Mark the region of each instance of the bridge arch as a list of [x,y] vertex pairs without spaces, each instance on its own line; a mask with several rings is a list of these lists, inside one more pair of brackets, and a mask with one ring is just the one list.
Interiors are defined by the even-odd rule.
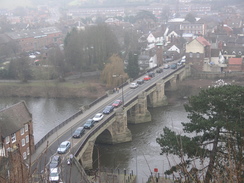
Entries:
[[111,131],[109,129],[105,129],[101,134],[97,136],[95,143],[100,144],[113,144]]

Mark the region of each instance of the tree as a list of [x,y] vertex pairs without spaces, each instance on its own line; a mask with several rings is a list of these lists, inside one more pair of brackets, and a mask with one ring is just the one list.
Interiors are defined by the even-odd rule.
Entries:
[[65,74],[66,70],[64,56],[62,52],[59,47],[56,47],[50,51],[48,55],[48,59],[54,67],[58,75],[59,81],[65,81]]
[[11,61],[9,65],[8,74],[9,72],[9,77],[13,79],[18,79],[22,81],[22,82],[26,82],[30,79],[32,78],[32,73],[29,62],[28,57],[22,55],[16,59]]
[[128,63],[126,71],[130,78],[134,78],[138,76],[139,75],[140,67],[139,69],[138,58],[138,54],[136,53],[129,52],[128,61]]
[[[182,123],[183,127],[183,132],[189,135],[184,135],[178,134],[167,127],[163,129],[164,133],[160,138],[155,139],[161,146],[162,154],[173,154],[177,156],[181,159],[181,162],[164,173],[171,174],[178,172],[185,180],[192,182],[198,182],[200,178],[195,176],[199,173],[205,176],[203,178],[204,183],[215,182],[238,182],[240,183],[244,181],[243,173],[244,165],[244,156],[243,152],[244,148],[244,121],[243,117],[244,113],[244,87],[240,86],[222,85],[215,87],[210,87],[209,89],[201,91],[198,96],[193,96],[189,98],[189,104],[185,104],[185,109],[188,113],[189,123]],[[201,168],[194,165],[198,161],[206,167]]]
[[188,13],[185,18],[185,20],[190,22],[191,23],[197,22],[196,21],[196,19],[194,15],[190,13]]
[[102,82],[106,84],[109,87],[116,87],[119,85],[128,78],[128,76],[124,71],[124,64],[122,59],[117,55],[112,55],[109,59],[109,63],[107,63],[104,69],[101,74],[101,78]]
[[99,25],[88,27],[83,31],[79,31],[75,29],[70,33],[66,37],[64,43],[65,58],[68,65],[72,71],[89,71],[102,70],[108,58],[114,54],[117,54],[119,50],[119,46],[118,41],[116,37],[106,24],[99,24]]

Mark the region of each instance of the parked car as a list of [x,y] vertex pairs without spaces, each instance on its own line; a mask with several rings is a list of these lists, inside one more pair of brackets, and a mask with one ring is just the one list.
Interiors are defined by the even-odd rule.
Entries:
[[144,77],[144,81],[148,81],[152,78],[151,77],[147,75]]
[[162,68],[158,68],[157,70],[156,68],[156,73],[162,73],[163,71],[163,69]]
[[164,67],[164,69],[169,69],[171,67],[167,64],[165,64]]
[[144,80],[140,79],[138,81],[137,79],[137,84],[140,85],[144,83]]
[[152,78],[155,77],[155,73],[154,72],[150,72],[149,71],[148,76]]
[[82,127],[78,127],[75,131],[72,136],[74,138],[79,138],[85,133],[85,129]]
[[51,168],[49,174],[49,182],[57,182],[58,183],[60,178],[59,179],[59,175],[60,171],[59,168]]
[[114,101],[115,102],[111,105],[115,107],[120,107],[118,106],[122,105],[122,100],[118,100]]
[[55,155],[51,157],[51,160],[49,166],[50,170],[52,168],[55,168],[59,166],[61,159],[59,155]]
[[172,69],[177,69],[177,64],[173,64],[169,67]]
[[136,83],[131,83],[130,86],[131,89],[134,89],[138,87],[139,85]]
[[97,122],[103,119],[104,115],[101,113],[97,113],[93,118],[94,121]]
[[114,108],[114,106],[110,105],[112,106],[106,106],[104,110],[103,109],[103,114],[111,114],[109,113],[113,112]]
[[57,150],[58,153],[60,154],[64,154],[65,153],[70,149],[71,145],[70,141],[65,141],[61,143]]
[[83,126],[85,129],[89,129],[93,127],[95,123],[96,122],[92,119],[88,119]]

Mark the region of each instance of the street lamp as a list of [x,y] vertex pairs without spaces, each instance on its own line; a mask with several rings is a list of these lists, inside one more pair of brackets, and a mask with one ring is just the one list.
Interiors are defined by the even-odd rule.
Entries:
[[138,178],[138,171],[137,158],[137,148],[134,148],[132,149],[136,151],[136,175]]

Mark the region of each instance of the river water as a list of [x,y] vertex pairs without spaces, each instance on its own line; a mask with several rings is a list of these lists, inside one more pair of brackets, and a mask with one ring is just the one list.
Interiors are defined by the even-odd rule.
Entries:
[[[181,122],[185,122],[188,121],[187,114],[184,109],[183,104],[187,101],[176,101],[174,104],[149,110],[152,116],[152,122],[128,126],[132,133],[132,142],[125,143],[114,145],[99,145],[100,161],[100,166],[104,168],[118,170],[118,169],[122,172],[126,169],[127,173],[133,170],[134,174],[138,171],[138,179],[137,183],[142,183],[146,182],[151,172],[153,172],[156,167],[161,176],[163,173],[169,166],[167,159],[165,156],[160,155],[160,147],[156,142],[156,138],[160,136],[165,126],[169,127],[181,133],[182,129]],[[33,120],[35,143],[39,141],[49,130],[53,128],[76,112],[77,112],[80,106],[90,103],[93,99],[58,99],[36,98],[12,98],[0,98],[0,110],[16,103],[21,100],[25,100],[29,109],[33,116]],[[97,162],[95,162],[93,166],[97,166]],[[175,159],[171,157],[170,160]]]

